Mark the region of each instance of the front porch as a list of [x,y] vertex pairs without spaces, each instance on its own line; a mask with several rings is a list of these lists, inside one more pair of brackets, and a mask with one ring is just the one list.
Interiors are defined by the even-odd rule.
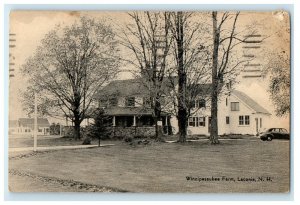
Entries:
[[[144,137],[150,137],[155,135],[155,125],[153,117],[149,115],[150,116],[137,116],[133,115],[135,116],[111,116],[111,123],[110,129],[112,129],[113,136],[116,137],[125,137],[129,136]],[[169,116],[163,116],[161,121],[159,121],[159,127],[164,135],[168,135],[172,134],[171,131],[170,121]]]
[[[111,108],[105,109],[105,115],[108,116],[108,121],[109,129],[112,129],[112,133],[113,137],[148,137],[155,136],[155,122],[151,114],[152,110],[148,109],[147,110],[139,108],[121,108]],[[161,118],[158,122],[159,128],[164,135],[172,135],[172,130],[170,120],[170,115],[165,112],[161,114]]]

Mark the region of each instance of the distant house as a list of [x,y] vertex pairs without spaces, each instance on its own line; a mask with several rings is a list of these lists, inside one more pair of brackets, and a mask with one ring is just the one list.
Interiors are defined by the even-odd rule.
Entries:
[[[13,120],[9,121],[9,133],[12,134],[23,134],[28,135],[33,134],[34,124],[34,119],[32,118],[20,118],[17,120]],[[38,131],[38,135],[49,135],[50,133],[50,124],[47,118],[38,118],[37,121]]]
[[[98,103],[98,107],[103,108],[106,116],[110,116],[110,124],[114,131],[114,135],[124,135],[122,136],[131,135],[154,135],[155,131],[154,127],[153,110],[150,105],[150,92],[152,92],[141,78],[136,78],[138,79],[120,80],[114,81],[110,83],[99,92],[97,96]],[[170,131],[171,127],[170,122],[171,115],[166,112],[162,111],[160,120],[164,131],[166,134],[172,132]],[[164,86],[166,93],[170,92],[168,87],[165,82]],[[164,97],[161,97],[162,101],[164,100]],[[164,102],[161,102],[163,108]]]
[[[271,114],[257,102],[255,101],[243,92],[236,90],[231,89],[227,95],[221,97],[218,104],[218,132],[220,135],[227,134],[247,134],[254,135],[267,128],[267,123],[269,119]],[[195,104],[194,108],[195,112],[189,117],[188,126],[188,133],[191,134],[209,135],[211,127],[210,128],[211,120],[211,107],[210,90],[206,88],[207,93],[195,99]],[[176,122],[174,125],[176,126]]]

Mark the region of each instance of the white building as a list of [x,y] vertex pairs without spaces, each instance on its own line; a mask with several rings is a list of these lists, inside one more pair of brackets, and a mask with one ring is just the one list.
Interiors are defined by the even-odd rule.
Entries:
[[[218,130],[219,135],[230,134],[244,134],[255,135],[260,132],[268,128],[268,122],[270,119],[271,114],[257,102],[255,101],[243,92],[236,90],[231,90],[227,96],[222,96],[218,104]],[[207,93],[207,96],[202,96],[195,100],[195,108],[191,110],[193,114],[190,116],[188,124],[188,134],[195,135],[209,135],[210,133],[211,111],[209,93]],[[172,121],[172,126],[175,126],[175,130],[178,130],[176,119],[174,118]]]
[[[33,134],[34,124],[34,119],[32,118],[20,118],[17,120],[11,120],[9,123],[9,134],[13,134],[13,135],[17,134],[27,135],[31,135]],[[50,133],[50,124],[47,118],[39,118],[37,119],[38,135],[49,135]]]

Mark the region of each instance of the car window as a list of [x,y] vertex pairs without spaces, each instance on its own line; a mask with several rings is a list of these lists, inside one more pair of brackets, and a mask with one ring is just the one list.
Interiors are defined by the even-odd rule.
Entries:
[[288,133],[286,129],[282,128],[281,131],[283,133]]

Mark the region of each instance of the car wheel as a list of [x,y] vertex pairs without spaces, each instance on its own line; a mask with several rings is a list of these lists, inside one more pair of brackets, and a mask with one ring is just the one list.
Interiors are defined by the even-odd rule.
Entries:
[[272,137],[271,136],[267,136],[267,140],[270,141],[272,141]]

